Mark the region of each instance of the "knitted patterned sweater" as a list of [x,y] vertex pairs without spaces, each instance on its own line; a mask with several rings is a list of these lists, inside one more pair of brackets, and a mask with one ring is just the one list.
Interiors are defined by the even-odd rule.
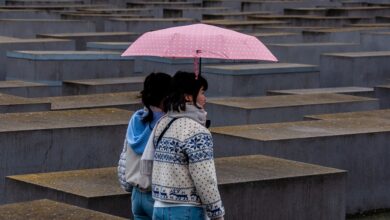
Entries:
[[[219,217],[224,215],[224,210],[218,189],[215,169],[213,157],[213,143],[211,135],[207,128],[196,121],[187,117],[183,117],[176,120],[167,131],[159,143],[155,150],[153,166],[152,181],[152,194],[154,199],[163,202],[201,205],[205,207],[208,215],[211,219]],[[157,126],[155,131],[154,142],[156,142],[159,136],[172,118],[168,117],[164,117]]]

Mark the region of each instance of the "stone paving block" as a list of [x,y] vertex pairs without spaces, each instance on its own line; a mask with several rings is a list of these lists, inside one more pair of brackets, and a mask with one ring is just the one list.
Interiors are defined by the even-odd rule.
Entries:
[[13,51],[7,53],[8,60],[7,65],[7,79],[20,79],[38,81],[50,81],[55,82],[67,80],[89,79],[96,78],[123,77],[131,75],[133,73],[134,63],[134,59],[130,57],[121,57],[121,52],[97,51]]
[[4,113],[25,112],[29,112],[46,111],[50,110],[51,106],[50,102],[45,101],[41,100],[34,100],[22,97],[0,93],[0,113]]
[[353,86],[366,86],[370,87],[381,84],[387,80],[390,69],[390,64],[388,61],[390,57],[390,51],[379,51],[375,52],[362,52],[340,53],[332,53],[322,54],[320,64],[321,71],[320,76],[320,81],[321,87]]
[[60,15],[55,13],[51,13],[48,11],[37,10],[31,9],[18,10],[4,9],[0,9],[0,19],[60,19]]
[[137,110],[142,107],[141,101],[139,97],[139,92],[115,92],[113,93],[90,94],[88,95],[76,95],[66,96],[48,97],[36,98],[33,100],[39,101],[43,101],[51,103],[51,110],[64,110],[75,109],[98,108],[105,108],[109,107],[114,108],[119,108],[127,110]]
[[[31,82],[14,80],[12,81],[0,81],[0,93],[8,94],[18,96],[26,97],[31,98],[36,97],[55,96],[59,96],[63,93],[62,92],[61,86],[44,84],[42,83]],[[51,109],[49,107],[47,110]]]
[[304,94],[318,94],[335,93],[351,95],[358,96],[371,97],[375,97],[374,90],[373,88],[363,87],[333,87],[329,88],[324,88],[304,89],[283,90],[271,90],[267,91],[267,95],[279,95]]
[[379,103],[377,99],[338,94],[308,94],[306,95],[287,95],[273,96],[222,98],[212,98],[208,99],[206,109],[212,126],[239,125],[249,124],[268,123],[294,121],[299,121],[303,119],[305,115],[309,114],[330,113],[356,111],[370,110],[379,108]]
[[143,18],[139,19],[110,19],[105,22],[105,31],[110,32],[127,31],[132,32],[143,33],[149,31],[178,26],[187,25],[195,23],[195,20],[186,18]]
[[20,50],[75,50],[75,43],[69,40],[49,39],[29,39],[5,38],[1,38],[0,41],[0,80],[5,80],[6,76],[7,55],[6,57],[7,51]]
[[373,51],[378,51],[385,50],[389,51],[390,49],[390,44],[387,42],[390,42],[390,31],[388,32],[377,32],[361,33],[361,43],[362,47],[364,50]]
[[[345,201],[345,172],[341,170],[269,157],[260,155],[239,157],[219,158],[215,161],[220,192],[225,206],[227,219],[257,219],[261,217],[267,219],[295,219],[344,219],[345,211],[344,205]],[[49,173],[8,176],[7,181],[10,190],[8,195],[15,200],[22,200],[48,197],[54,200],[61,201],[92,209],[117,215],[129,217],[130,196],[119,187],[116,175],[116,167],[108,168]],[[285,210],[283,212],[277,211],[281,209]]]
[[384,208],[390,206],[390,195],[387,189],[390,181],[387,177],[390,166],[387,159],[390,155],[388,148],[390,129],[390,121],[371,117],[373,118],[346,118],[340,119],[264,124],[212,128],[214,144],[214,152],[216,157],[261,154],[337,168],[339,169],[348,170],[346,190],[346,212],[350,215],[364,211]]
[[92,42],[96,41],[101,42],[113,42],[117,41],[124,42],[130,42],[136,40],[139,36],[139,34],[131,32],[89,32],[85,33],[70,33],[48,34],[39,34],[38,33],[37,38],[49,38],[62,39],[75,40],[76,50],[86,50],[86,46],[87,42]]
[[326,42],[321,42],[319,43],[303,43],[267,44],[267,46],[272,53],[278,58],[279,62],[299,63],[316,65],[320,65],[320,56],[322,53],[339,52],[354,52],[360,50],[360,44],[354,43],[348,43]]
[[375,96],[379,99],[380,107],[381,108],[390,108],[390,85],[388,84],[384,84],[386,85],[379,85],[374,87],[375,92]]
[[111,220],[125,220],[122,218],[94,211],[63,203],[53,201],[51,200],[43,199],[40,200],[10,204],[0,206],[0,218],[4,220],[20,220],[29,219],[31,220],[48,219],[65,220],[78,218],[79,219],[88,219]]
[[0,204],[6,202],[5,199],[4,177],[8,175],[14,175],[26,173],[46,172],[104,167],[117,165],[118,160],[118,156],[122,150],[123,140],[130,116],[132,112],[124,110],[111,108],[105,109],[75,110],[0,114],[0,143],[1,148],[0,161],[0,167],[2,171],[0,174]]
[[143,88],[143,83],[145,78],[143,75],[139,77],[130,77],[114,78],[96,79],[78,80],[68,81],[64,81],[62,87],[62,95],[82,95],[86,94],[107,93],[119,92],[134,91],[141,91]]
[[91,22],[87,21],[67,20],[53,19],[0,19],[0,26],[2,27],[0,30],[0,35],[19,37],[26,38],[34,38],[37,34],[60,33],[64,32],[65,29],[69,32],[92,32],[96,31],[95,25]]
[[283,89],[314,88],[319,87],[319,71],[317,66],[304,64],[282,63],[265,63],[261,64],[249,64],[227,65],[221,65],[217,66],[207,65],[203,67],[202,73],[208,81],[210,86],[207,92],[209,96],[254,96],[265,95],[268,90]]

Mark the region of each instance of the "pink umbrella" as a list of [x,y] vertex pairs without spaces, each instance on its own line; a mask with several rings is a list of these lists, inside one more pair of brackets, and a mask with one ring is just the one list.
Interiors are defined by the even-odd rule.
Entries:
[[234,59],[237,60],[258,60],[277,61],[277,58],[255,37],[230,30],[210,25],[202,24],[195,24],[183,26],[175,27],[154,31],[148,32],[139,37],[121,56],[153,56],[175,58],[195,58],[196,75],[201,67],[197,65],[198,61],[200,66],[200,58]]

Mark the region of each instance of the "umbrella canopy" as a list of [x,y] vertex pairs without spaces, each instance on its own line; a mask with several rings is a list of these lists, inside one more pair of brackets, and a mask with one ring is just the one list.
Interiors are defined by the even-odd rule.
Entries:
[[224,59],[247,60],[258,60],[277,61],[276,57],[255,37],[230,30],[210,25],[202,24],[189,25],[170,28],[148,32],[139,37],[121,56],[153,56],[173,58],[209,58]]

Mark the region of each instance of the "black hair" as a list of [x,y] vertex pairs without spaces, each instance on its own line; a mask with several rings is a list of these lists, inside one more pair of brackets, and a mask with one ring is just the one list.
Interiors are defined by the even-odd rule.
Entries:
[[151,106],[159,107],[163,103],[165,99],[170,93],[170,86],[172,77],[165,73],[157,72],[159,73],[152,73],[148,75],[145,79],[143,89],[140,93],[142,102],[144,106],[148,109],[148,113],[142,120],[143,123],[153,122],[153,113],[151,109]]
[[165,111],[176,111],[178,112],[186,110],[186,102],[185,95],[191,95],[193,98],[193,103],[197,108],[201,108],[197,105],[196,100],[199,92],[202,87],[205,92],[208,88],[208,83],[206,79],[202,76],[198,76],[196,80],[195,74],[190,72],[178,71],[173,77],[171,87],[172,92],[166,100],[164,104]]

